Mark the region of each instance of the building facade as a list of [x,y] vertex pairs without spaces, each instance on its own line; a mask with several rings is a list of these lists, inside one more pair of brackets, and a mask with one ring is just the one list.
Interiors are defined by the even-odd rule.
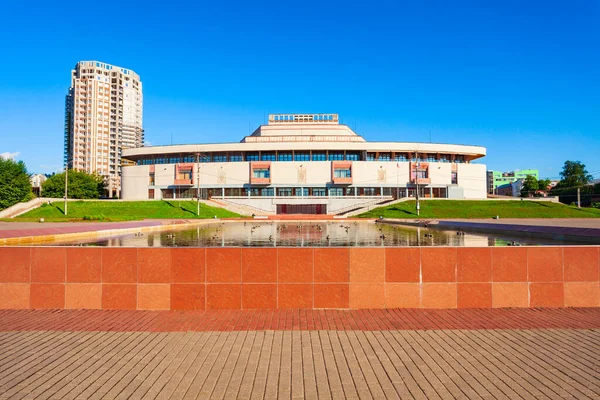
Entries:
[[47,179],[46,175],[42,174],[34,174],[30,176],[30,181],[32,188],[33,193],[37,196],[41,196],[42,186],[43,184]]
[[444,144],[389,142],[368,142],[345,125],[339,123],[337,114],[281,114],[269,116],[268,124],[261,126],[238,143],[156,146],[123,150],[123,155],[132,165],[123,167],[122,199],[161,199],[211,197],[273,213],[334,213],[370,202],[374,204],[383,200],[404,197],[434,198],[481,199],[486,197],[486,165],[471,162],[484,156],[486,151],[484,147]]
[[132,70],[96,61],[80,61],[71,72],[71,86],[66,97],[65,108],[64,163],[70,168],[91,173],[97,173],[105,177],[108,196],[118,195],[121,187],[122,150],[129,148],[143,147],[144,135],[142,125],[142,83],[139,76]]
[[487,172],[487,194],[497,194],[496,189],[497,187],[515,182],[520,179],[524,180],[527,176],[531,175],[538,179],[539,179],[539,174],[538,170],[530,169],[526,170],[517,170],[509,172],[504,172],[489,170]]

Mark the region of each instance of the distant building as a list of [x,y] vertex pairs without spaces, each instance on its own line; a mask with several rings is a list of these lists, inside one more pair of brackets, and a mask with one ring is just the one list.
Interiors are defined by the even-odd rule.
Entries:
[[509,183],[497,186],[495,190],[495,194],[501,196],[513,196],[513,191],[512,184],[510,183]]
[[339,123],[338,114],[278,114],[269,116],[268,124],[260,127],[237,143],[193,144],[131,148],[123,151],[123,157],[134,165],[123,166],[121,198],[133,200],[210,197],[279,214],[337,213],[341,210],[355,208],[367,202],[374,204],[400,197],[416,197],[429,198],[482,199],[486,197],[485,165],[472,162],[485,156],[487,150],[483,147],[448,144],[396,142],[368,142],[349,127]]
[[539,179],[539,174],[538,170],[528,169],[530,170],[517,170],[509,172],[504,172],[489,170],[487,172],[487,194],[499,194],[494,190],[499,186],[509,184],[516,181],[520,179],[525,179],[527,176],[532,175],[537,179]]
[[30,176],[30,181],[32,188],[33,192],[36,196],[40,196],[43,183],[47,180],[47,177],[43,174],[34,174]]
[[66,98],[65,115],[64,160],[66,165],[75,170],[99,174],[105,177],[109,196],[120,193],[121,181],[122,150],[130,148],[142,147],[144,137],[142,125],[142,83],[139,76],[132,70],[96,61],[80,61],[71,72],[71,84]]

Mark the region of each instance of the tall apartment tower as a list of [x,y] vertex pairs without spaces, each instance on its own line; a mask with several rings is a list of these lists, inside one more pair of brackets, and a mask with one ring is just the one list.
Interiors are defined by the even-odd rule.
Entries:
[[121,158],[122,150],[128,148],[143,147],[144,133],[142,126],[142,83],[139,76],[131,70],[96,61],[79,61],[71,73],[71,83],[65,105],[65,134],[64,163],[73,169],[91,173],[95,172],[105,177],[107,193],[110,197],[120,194]]

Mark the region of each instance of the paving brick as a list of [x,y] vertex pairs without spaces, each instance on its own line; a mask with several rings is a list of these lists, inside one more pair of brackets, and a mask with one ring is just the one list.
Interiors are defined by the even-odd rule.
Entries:
[[[253,331],[206,332],[121,332],[91,331],[87,332],[25,331],[0,332],[1,369],[0,398],[17,398],[28,397],[72,399],[79,398],[209,398],[413,398],[417,399],[474,398],[567,398],[596,399],[600,393],[600,382],[596,379],[600,350],[600,329],[546,329],[403,330]],[[469,321],[489,318],[504,322],[509,314],[514,323],[533,315],[546,314],[546,321],[557,320],[565,311],[579,316],[580,322],[596,316],[594,309],[566,310],[547,309],[527,313],[520,310],[497,310],[492,314],[484,310],[424,311],[422,315],[433,322],[461,314],[465,316],[463,327]],[[135,319],[136,312],[111,311],[114,327],[115,317]],[[190,326],[194,313],[179,313],[179,325]],[[245,312],[226,313],[232,318],[239,319]],[[284,320],[294,320],[295,313],[286,311]],[[336,313],[319,313],[319,318],[333,318]],[[379,310],[368,318],[386,318]],[[155,314],[167,327],[168,319]]]

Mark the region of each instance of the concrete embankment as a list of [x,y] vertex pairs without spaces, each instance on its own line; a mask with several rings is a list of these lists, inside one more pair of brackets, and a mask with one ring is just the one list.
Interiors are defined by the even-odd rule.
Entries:
[[516,234],[523,236],[549,238],[559,240],[567,240],[588,241],[592,243],[600,243],[600,219],[516,219],[494,220],[422,220],[383,219],[378,221],[382,223],[410,226],[426,227],[445,230],[458,230],[474,232]]

